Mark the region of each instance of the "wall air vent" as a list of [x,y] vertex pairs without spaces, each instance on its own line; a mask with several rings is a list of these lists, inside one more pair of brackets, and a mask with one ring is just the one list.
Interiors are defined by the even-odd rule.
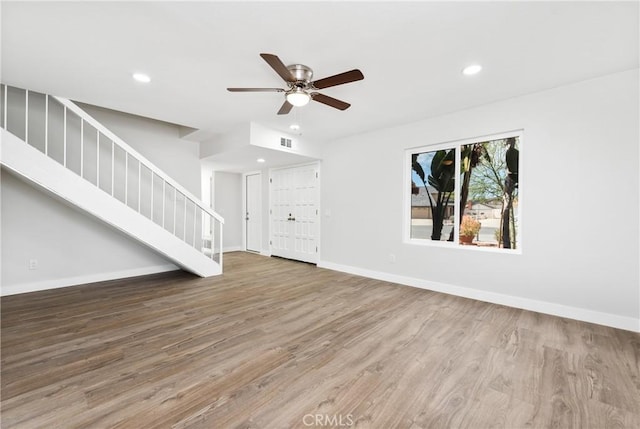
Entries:
[[284,147],[291,148],[291,143],[292,145],[291,139],[286,139],[288,138],[281,137],[280,144]]

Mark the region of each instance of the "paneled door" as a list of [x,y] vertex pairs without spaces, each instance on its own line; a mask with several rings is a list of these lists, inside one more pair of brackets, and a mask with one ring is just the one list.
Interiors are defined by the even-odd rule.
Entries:
[[261,192],[261,173],[245,175],[245,185],[246,207],[245,219],[246,225],[246,251],[260,252],[262,248],[261,226],[262,222]]
[[281,169],[272,170],[270,179],[271,255],[313,263],[317,263],[318,257],[317,237],[318,231],[318,189],[318,164]]

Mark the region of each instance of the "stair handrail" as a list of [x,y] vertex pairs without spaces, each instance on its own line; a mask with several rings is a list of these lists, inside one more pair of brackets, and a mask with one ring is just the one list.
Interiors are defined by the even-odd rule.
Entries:
[[70,100],[65,98],[53,95],[49,95],[81,118],[120,147],[126,152],[140,162],[190,200],[205,212],[223,224],[225,219],[212,209],[203,203],[200,199],[195,196],[145,157],[125,142],[106,127]]
[[[0,90],[3,90],[1,124],[3,128],[40,151],[44,154],[126,205],[151,221],[157,224],[174,236],[216,262],[220,268],[223,263],[223,232],[224,218],[207,205],[101,123],[69,99],[19,88],[0,83]],[[30,93],[44,95],[44,149],[42,150],[29,139],[30,118],[29,111]],[[49,121],[50,115],[49,104],[50,98],[62,108],[62,139],[62,158],[52,155],[48,149]],[[69,119],[69,113],[80,120],[80,166],[79,173],[67,164],[67,127]],[[85,124],[96,132],[96,155],[93,160],[95,167],[95,182],[83,173],[85,162],[83,155]],[[111,144],[110,187],[102,187],[100,177],[100,136],[106,137]],[[115,182],[115,148],[125,153],[124,197],[116,195]],[[131,158],[137,165],[137,208],[130,205],[127,192],[128,170],[127,164]],[[148,213],[143,213],[141,189],[143,167],[151,173],[150,204]],[[13,130],[10,132],[9,109],[9,88],[24,92],[24,104],[15,104],[13,111]],[[162,184],[162,202],[161,223],[158,218],[154,219],[154,181],[156,177]],[[167,227],[165,222],[166,204],[171,204],[173,213],[172,218],[173,228]],[[187,202],[193,205],[192,225],[187,217],[188,208]],[[173,188],[173,198],[168,200],[165,191],[166,187]],[[178,210],[178,194],[181,194],[185,204]],[[176,222],[178,214],[182,214],[181,226]],[[20,120],[20,112],[16,117],[16,109],[23,114],[23,125]],[[24,126],[24,135],[20,133],[20,126]]]

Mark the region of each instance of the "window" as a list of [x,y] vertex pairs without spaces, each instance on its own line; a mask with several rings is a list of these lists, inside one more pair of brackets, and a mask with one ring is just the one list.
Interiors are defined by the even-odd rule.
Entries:
[[490,249],[502,251],[520,251],[520,197],[519,166],[522,132],[517,132],[445,144],[422,147],[406,151],[410,181],[407,185],[409,222],[406,234],[409,242],[415,243]]

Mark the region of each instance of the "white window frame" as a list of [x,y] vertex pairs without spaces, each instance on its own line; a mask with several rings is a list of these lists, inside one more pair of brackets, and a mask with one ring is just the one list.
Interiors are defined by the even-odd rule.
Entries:
[[[405,150],[403,171],[404,171],[402,187],[403,191],[403,243],[413,245],[454,249],[461,249],[470,251],[491,252],[502,254],[522,254],[523,244],[522,214],[523,210],[523,165],[524,129],[516,130],[438,143],[409,148]],[[478,246],[459,245],[459,224],[460,218],[459,199],[461,183],[460,177],[461,159],[461,148],[465,145],[486,141],[505,139],[511,137],[517,137],[519,154],[518,185],[518,206],[516,211],[518,220],[518,247],[514,249]],[[456,197],[454,207],[454,242],[444,241],[434,241],[429,239],[411,238],[411,188],[412,168],[411,163],[413,154],[427,152],[431,152],[445,149],[456,149],[455,193]]]

